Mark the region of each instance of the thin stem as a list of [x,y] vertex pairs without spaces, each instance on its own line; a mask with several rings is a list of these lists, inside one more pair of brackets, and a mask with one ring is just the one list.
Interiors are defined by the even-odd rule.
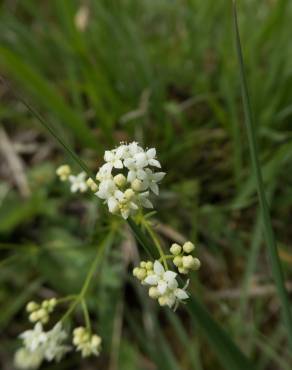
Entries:
[[81,301],[81,303],[83,311],[84,318],[87,330],[91,333],[91,326],[89,314],[86,302],[83,298]]
[[79,295],[68,295],[68,296],[57,299],[57,304],[64,303],[71,300],[75,300],[78,296]]
[[82,299],[85,297],[85,296],[89,287],[90,283],[97,266],[102,250],[103,252],[103,247],[100,247],[93,261],[89,271],[87,275],[83,286],[79,296],[81,300]]
[[159,240],[152,229],[148,222],[145,220],[143,220],[143,224],[151,237],[160,255],[160,258],[162,261],[165,269],[168,269],[168,265],[167,262],[166,257],[160,244]]
[[[69,307],[68,309],[63,316],[61,320],[61,321],[65,321],[80,303],[81,303],[83,308],[84,308],[82,302],[86,301],[85,300],[85,297],[97,267],[98,263],[103,252],[108,242],[113,236],[113,232],[110,232],[108,236],[104,241],[98,250],[94,259],[92,263],[85,279],[84,283],[80,292],[76,297],[76,298]],[[90,322],[89,318],[89,314],[86,319]],[[88,325],[88,323],[85,324]]]

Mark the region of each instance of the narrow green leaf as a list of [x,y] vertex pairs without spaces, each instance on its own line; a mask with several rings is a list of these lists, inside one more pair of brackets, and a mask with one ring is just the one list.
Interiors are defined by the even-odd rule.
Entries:
[[250,361],[240,350],[237,346],[232,340],[225,330],[222,329],[212,318],[205,308],[194,297],[190,297],[188,301],[187,307],[190,313],[193,317],[196,323],[204,333],[209,343],[213,349],[222,365],[226,370],[251,370],[255,369]]
[[248,87],[246,78],[239,31],[237,17],[236,4],[234,0],[233,1],[233,12],[235,35],[235,40],[238,60],[244,110],[245,114],[245,121],[248,137],[248,141],[252,165],[255,177],[258,196],[262,219],[264,234],[270,258],[273,276],[275,281],[279,297],[282,305],[283,313],[283,317],[287,333],[290,346],[292,349],[292,319],[287,291],[286,290],[284,282],[284,277],[279,257],[272,225],[268,204],[266,198],[263,181],[261,169],[259,161],[259,154],[255,129],[255,124],[250,102]]

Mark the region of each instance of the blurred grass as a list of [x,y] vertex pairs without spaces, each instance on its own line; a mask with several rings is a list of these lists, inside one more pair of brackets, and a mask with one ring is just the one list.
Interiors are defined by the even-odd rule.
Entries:
[[[213,294],[239,289],[249,282],[239,299],[219,298],[208,305],[212,314],[260,369],[288,369],[291,361],[283,328],[279,318],[279,303],[275,294],[250,297],[250,292],[271,282],[257,219],[256,202],[256,180],[250,171],[247,138],[244,131],[236,55],[233,42],[231,3],[222,0],[152,1],[116,0],[79,2],[66,0],[13,2],[3,0],[0,5],[0,74],[12,82],[15,89],[53,125],[56,133],[79,153],[92,170],[96,170],[103,150],[123,140],[138,140],[149,146],[156,146],[167,173],[157,205],[159,219],[166,225],[197,241],[199,257],[203,260],[203,267],[191,289],[198,299],[207,303]],[[11,262],[0,266],[0,303],[6,314],[0,314],[6,328],[0,335],[1,344],[0,355],[1,368],[11,360],[17,334],[26,327],[25,318],[16,298],[22,292],[31,294],[29,287],[40,279],[44,282],[38,299],[54,293],[62,295],[77,290],[98,242],[112,225],[103,210],[88,199],[81,200],[67,193],[66,187],[54,180],[54,169],[58,164],[68,160],[38,123],[12,95],[1,86],[0,119],[24,164],[25,172],[33,196],[22,200],[15,185],[14,174],[1,157],[0,172],[3,183],[0,189],[0,242],[16,245],[13,249],[0,251],[4,259],[21,253],[16,265]],[[252,102],[257,126],[264,183],[272,197],[272,220],[282,251],[291,257],[291,163],[292,149],[291,116],[292,80],[290,40],[291,36],[292,4],[288,1],[263,1],[249,0],[238,4],[240,27]],[[93,316],[103,318],[97,328],[105,338],[104,353],[99,362],[100,368],[121,369],[153,369],[157,363],[159,369],[219,369],[220,365],[209,349],[194,320],[190,320],[183,309],[178,312],[179,324],[170,321],[159,311],[151,318],[143,308],[148,300],[137,298],[126,276],[122,250],[122,236],[128,232],[121,229],[122,235],[108,254],[103,273],[90,296],[90,310]],[[125,304],[122,336],[117,365],[111,358],[112,339],[117,334],[112,322],[121,301]],[[88,26],[83,33],[76,28],[76,16],[82,5],[89,8]],[[59,364],[45,367],[52,369],[87,368],[75,356]],[[287,280],[291,280],[291,262],[282,260]],[[158,336],[151,336],[151,324],[159,320]],[[22,247],[26,245],[38,245],[42,253]],[[56,273],[62,266],[62,277],[56,282]],[[155,352],[151,348],[151,340],[157,347]]]

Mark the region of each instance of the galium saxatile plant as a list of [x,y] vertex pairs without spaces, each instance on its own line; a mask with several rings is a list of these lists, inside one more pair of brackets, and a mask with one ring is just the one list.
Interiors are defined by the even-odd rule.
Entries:
[[[175,311],[180,303],[185,303],[189,297],[188,288],[191,272],[200,269],[200,260],[192,255],[196,247],[189,240],[182,245],[175,243],[170,246],[169,250],[166,254],[152,226],[150,219],[151,213],[144,215],[142,210],[153,208],[152,197],[159,195],[159,185],[166,174],[160,170],[161,165],[156,156],[156,148],[144,149],[136,142],[128,143],[122,143],[117,147],[104,153],[104,162],[94,176],[85,170],[74,175],[71,168],[67,163],[57,168],[56,173],[62,182],[68,182],[72,193],[80,193],[91,192],[105,203],[109,212],[128,221],[134,220],[137,226],[147,232],[151,239],[157,255],[152,260],[143,261],[133,269],[133,274],[143,286],[147,287],[149,296],[158,302],[159,306],[167,306]],[[21,334],[22,346],[15,354],[15,366],[19,369],[38,369],[43,361],[59,361],[68,353],[74,351],[80,353],[82,357],[96,356],[100,354],[102,340],[100,336],[92,331],[92,327],[85,299],[86,293],[92,280],[100,258],[99,250],[92,264],[79,294],[60,298],[51,298],[39,303],[29,302],[26,307],[29,321],[34,324],[33,328]],[[85,325],[76,328],[69,332],[65,323],[79,305],[81,306]],[[56,322],[52,323],[51,316],[59,304],[64,304],[70,302],[67,312]]]

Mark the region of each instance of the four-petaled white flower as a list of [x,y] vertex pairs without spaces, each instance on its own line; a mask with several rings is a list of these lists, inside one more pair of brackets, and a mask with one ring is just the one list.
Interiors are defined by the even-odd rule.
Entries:
[[146,175],[142,182],[143,182],[143,188],[150,188],[150,189],[155,195],[159,195],[159,190],[158,183],[163,179],[166,174],[167,173],[161,172],[154,172],[150,169],[146,168],[145,171]]
[[39,321],[35,326],[34,329],[26,331],[19,336],[23,339],[24,348],[28,351],[32,353],[36,352],[39,357],[42,353],[43,358],[49,361],[55,360],[58,361],[62,358],[64,354],[71,350],[71,347],[63,344],[63,342],[67,337],[67,333],[62,329],[62,325],[59,321],[49,332],[44,332],[42,325]]
[[155,158],[156,156],[156,149],[154,148],[150,148],[152,149],[149,149],[145,152],[141,152],[134,155],[134,159],[136,163],[136,164],[139,168],[143,168],[149,165],[160,168],[161,166],[159,161]]
[[110,150],[112,151],[107,150],[104,155],[104,159],[106,162],[105,167],[108,171],[112,171],[113,168],[120,169],[124,168],[123,167],[123,164],[121,160],[122,154],[124,154],[120,151],[114,150]]
[[154,273],[146,277],[143,282],[149,285],[157,287],[157,293],[159,304],[163,306],[167,305],[171,308],[174,307],[174,311],[180,302],[188,298],[188,294],[186,293],[186,289],[188,285],[188,282],[182,289],[178,287],[178,283],[176,279],[177,273],[170,270],[166,271],[160,262],[156,260],[154,263],[153,270]]
[[149,285],[153,285],[158,287],[157,288],[160,294],[161,295],[165,294],[168,288],[171,288],[175,286],[177,273],[174,272],[170,270],[165,271],[164,267],[162,265],[159,261],[155,260],[153,268],[154,272],[152,275],[147,276],[143,281]]
[[23,339],[25,347],[32,352],[34,351],[43,344],[47,341],[47,335],[43,330],[42,324],[39,321],[34,327],[34,329],[25,331],[25,332],[20,335],[20,338]]
[[83,192],[87,191],[88,187],[88,186],[86,183],[86,173],[84,172],[82,172],[77,175],[76,176],[72,175],[69,176],[69,180],[71,184],[71,188],[70,189],[72,193],[79,192],[77,191]]

